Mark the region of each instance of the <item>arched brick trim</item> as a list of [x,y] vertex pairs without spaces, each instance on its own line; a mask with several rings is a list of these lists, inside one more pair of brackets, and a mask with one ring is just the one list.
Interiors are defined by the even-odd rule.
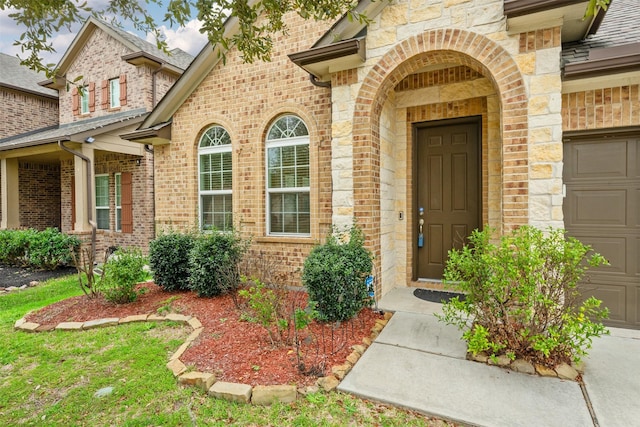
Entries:
[[389,94],[402,79],[422,68],[436,64],[454,63],[465,65],[489,78],[495,87],[501,104],[503,176],[517,176],[518,180],[502,181],[502,207],[503,229],[507,230],[528,223],[528,142],[527,95],[525,85],[516,63],[507,51],[495,42],[482,35],[460,29],[439,29],[425,32],[405,40],[386,53],[369,72],[363,81],[355,104],[353,122],[353,157],[354,213],[365,233],[375,257],[375,273],[379,277],[381,256],[380,237],[380,114]]

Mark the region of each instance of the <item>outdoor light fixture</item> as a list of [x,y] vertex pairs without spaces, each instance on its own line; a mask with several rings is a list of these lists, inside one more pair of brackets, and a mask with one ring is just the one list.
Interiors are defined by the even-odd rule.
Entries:
[[95,138],[91,136],[90,136],[85,139],[86,144],[87,143],[93,143],[95,140]]

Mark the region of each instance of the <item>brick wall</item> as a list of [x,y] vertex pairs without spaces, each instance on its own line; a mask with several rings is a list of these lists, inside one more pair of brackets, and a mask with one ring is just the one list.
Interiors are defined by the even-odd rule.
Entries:
[[[327,30],[329,24],[302,21],[299,17],[292,15],[287,18],[290,28],[287,36],[275,40],[272,61],[267,63],[244,64],[236,51],[228,52],[224,67],[221,62],[203,81],[176,113],[173,119],[171,144],[156,147],[156,221],[158,227],[191,228],[198,224],[198,211],[197,144],[202,133],[209,125],[218,124],[229,132],[232,142],[234,220],[243,235],[253,237],[252,249],[266,251],[281,262],[281,267],[287,271],[301,267],[303,259],[315,243],[323,238],[331,222],[331,132],[330,89],[315,87],[310,83],[308,74],[293,64],[286,55],[306,49]],[[311,178],[311,237],[266,237],[265,164],[264,142],[268,128],[281,114],[295,114],[303,119],[310,131]],[[295,278],[291,278],[290,283],[299,284]]]
[[0,139],[8,137],[58,124],[58,101],[53,99],[27,94],[23,92],[0,88],[0,124]]
[[[111,246],[120,246],[124,247],[135,246],[148,253],[148,242],[154,238],[153,209],[153,155],[146,152],[144,157],[104,152],[95,152],[95,174],[109,174],[110,230],[97,230],[97,254],[101,257],[105,249]],[[133,181],[133,233],[115,232],[115,174],[123,172],[131,172]],[[73,185],[74,173],[73,159],[61,162],[61,171],[62,229],[66,232],[73,232],[71,197],[71,186]],[[82,237],[87,239],[91,236],[85,233]]]
[[[67,71],[67,79],[73,81],[77,76],[82,76],[81,84],[95,83],[95,111],[86,114],[74,116],[72,108],[72,88],[60,90],[60,123],[67,123],[75,121],[104,116],[115,112],[135,110],[141,108],[152,110],[152,69],[148,66],[136,67],[121,59],[122,54],[132,53],[123,47],[121,43],[106,33],[100,30],[95,30]],[[126,75],[127,88],[127,99],[126,104],[114,109],[102,106],[103,99],[101,87],[102,81],[120,77],[122,74]],[[159,99],[163,96],[175,79],[164,72],[159,72],[156,77]],[[105,55],[105,51],[113,53]]]
[[623,86],[601,88],[563,94],[562,102],[563,131],[597,129],[626,126],[640,125],[640,85],[625,85]]
[[60,164],[44,164],[20,162],[18,171],[20,184],[19,189],[19,214],[20,226],[43,230],[49,227],[61,228],[60,185]]

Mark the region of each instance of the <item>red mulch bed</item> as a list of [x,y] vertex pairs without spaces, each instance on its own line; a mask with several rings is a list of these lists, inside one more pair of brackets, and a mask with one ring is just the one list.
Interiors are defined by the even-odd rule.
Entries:
[[[308,330],[301,333],[300,360],[296,356],[295,346],[281,342],[273,344],[263,326],[239,319],[243,310],[238,309],[230,295],[211,298],[201,298],[190,292],[166,292],[150,281],[140,285],[148,290],[133,303],[122,305],[114,305],[101,298],[90,299],[85,296],[74,297],[48,306],[27,316],[28,321],[48,326],[68,321],[83,321],[111,317],[123,318],[129,315],[155,313],[162,307],[170,306],[172,312],[198,317],[205,329],[179,360],[199,371],[216,373],[218,380],[256,385],[291,384],[302,386],[313,384],[318,377],[330,374],[332,366],[343,364],[352,351],[351,346],[362,343],[363,337],[369,337],[376,320],[383,318],[380,314],[368,309],[363,309],[355,319],[337,324],[325,324],[314,322]],[[305,307],[307,294],[300,291],[288,291],[288,306]],[[299,361],[303,361],[304,369],[299,369]]]

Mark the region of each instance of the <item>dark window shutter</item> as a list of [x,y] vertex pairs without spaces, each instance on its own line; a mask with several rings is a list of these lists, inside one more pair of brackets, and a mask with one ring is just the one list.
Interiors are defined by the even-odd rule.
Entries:
[[108,80],[103,80],[101,84],[101,104],[103,109],[108,109],[110,105],[110,101],[108,87]]
[[132,189],[132,173],[128,172],[122,172],[121,175],[121,229],[123,233],[133,233],[133,213],[132,204],[133,200]]
[[73,115],[78,115],[79,113],[79,97],[78,90],[76,86],[74,86],[71,91],[72,97],[72,107]]
[[75,187],[75,179],[76,178],[72,177],[71,184],[71,230],[75,229],[76,213],[75,204],[76,206]]
[[122,74],[119,78],[120,84],[120,102],[121,106],[125,106],[127,102],[127,91],[126,74]]
[[95,109],[95,84],[96,83],[92,82],[89,85],[89,111],[94,113]]

